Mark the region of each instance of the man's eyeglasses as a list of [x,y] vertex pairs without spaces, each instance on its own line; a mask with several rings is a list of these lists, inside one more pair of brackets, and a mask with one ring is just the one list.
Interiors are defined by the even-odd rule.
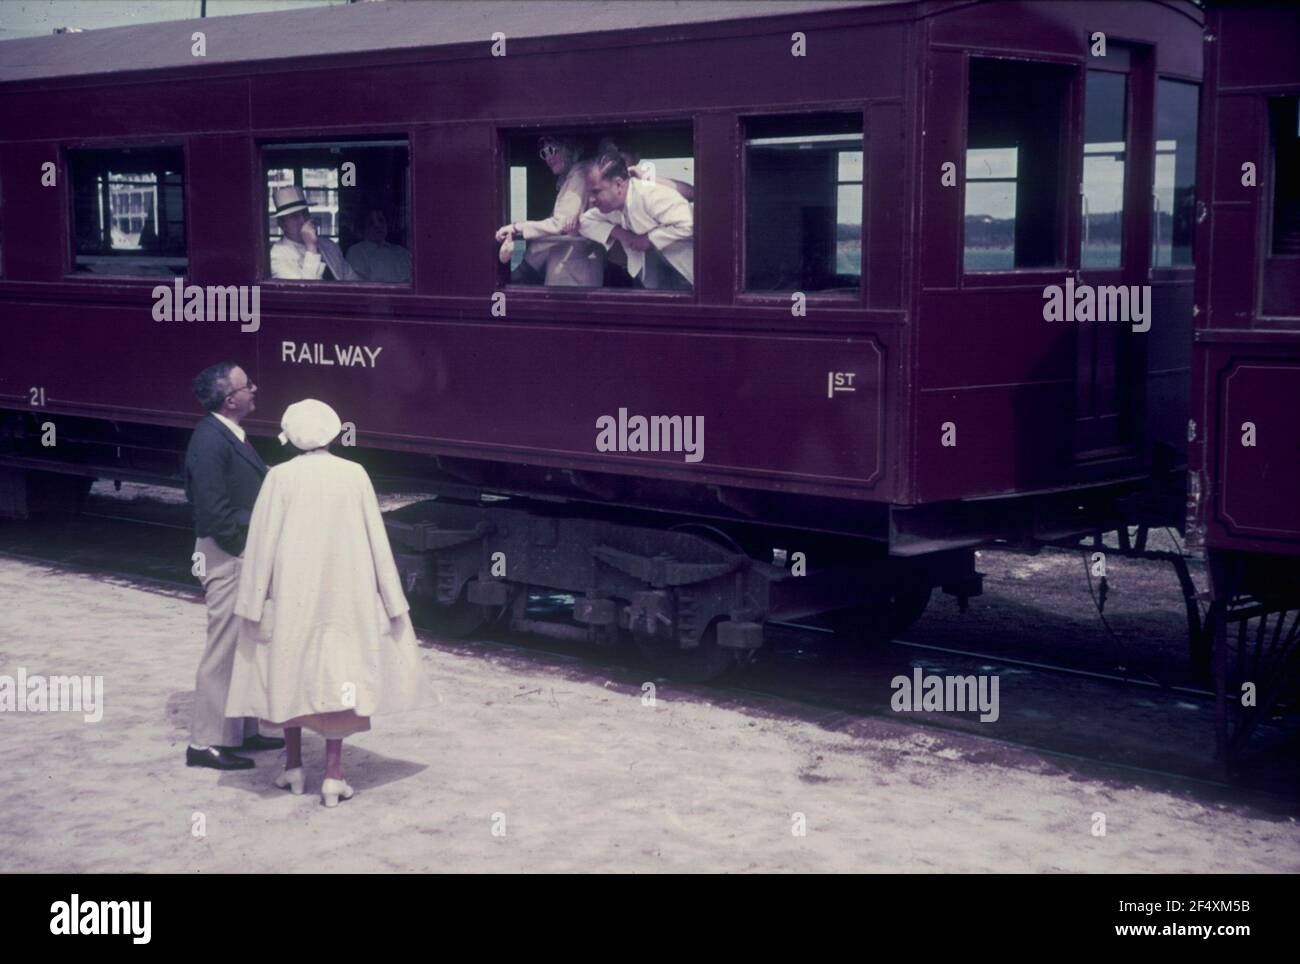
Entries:
[[227,399],[240,392],[246,390],[254,391],[257,385],[250,380],[247,384],[228,393],[225,397]]
[[561,150],[560,146],[553,143],[547,143],[539,150],[538,154],[541,160],[547,161]]

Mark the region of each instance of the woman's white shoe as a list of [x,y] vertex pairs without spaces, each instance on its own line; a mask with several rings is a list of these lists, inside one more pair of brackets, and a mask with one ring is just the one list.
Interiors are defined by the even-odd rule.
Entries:
[[279,788],[288,788],[295,795],[301,795],[304,790],[305,778],[303,768],[300,766],[292,769],[285,768],[274,780],[274,785]]
[[325,807],[336,807],[341,799],[350,799],[354,793],[354,789],[343,780],[326,778],[322,783],[321,790],[322,802]]

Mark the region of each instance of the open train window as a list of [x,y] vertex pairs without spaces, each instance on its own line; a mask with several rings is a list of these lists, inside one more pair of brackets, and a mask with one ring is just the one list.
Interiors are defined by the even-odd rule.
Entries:
[[1273,154],[1270,255],[1275,256],[1300,257],[1300,96],[1293,95],[1270,98],[1270,121]]
[[749,118],[744,122],[745,168],[745,283],[748,291],[814,292],[856,294],[861,287],[862,268],[863,174],[863,129],[861,113],[828,113]]
[[503,137],[508,180],[506,222],[496,230],[496,241],[513,243],[507,278],[512,285],[691,291],[694,277],[694,156],[692,128],[687,124],[630,127],[622,126],[511,133]]
[[1193,263],[1193,239],[1195,224],[1195,182],[1199,89],[1196,84],[1160,78],[1158,82],[1156,102],[1157,120],[1154,189],[1153,267],[1190,267]]
[[181,147],[152,147],[146,148],[70,149],[66,156],[71,185],[72,215],[72,264],[74,272],[110,275],[171,277],[184,274],[187,268],[184,184],[184,155]]
[[963,265],[966,273],[1060,266],[1063,262],[1063,196],[1067,111],[1072,69],[1057,65],[975,58],[970,63],[968,135],[965,165],[965,201]]
[[406,139],[363,139],[266,144],[262,153],[268,236],[268,275],[274,279],[410,284],[412,279],[408,180],[409,150]]
[[1294,319],[1300,316],[1300,95],[1272,96],[1268,102],[1271,149],[1269,221],[1261,274],[1259,314],[1263,317],[1292,319],[1287,324],[1294,328]]

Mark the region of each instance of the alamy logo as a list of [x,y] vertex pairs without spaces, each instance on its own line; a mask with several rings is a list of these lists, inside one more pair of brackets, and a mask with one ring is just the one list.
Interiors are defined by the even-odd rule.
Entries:
[[50,908],[51,915],[50,932],[55,935],[132,935],[134,944],[148,944],[151,938],[151,901],[93,901],[81,902],[78,894],[74,893],[69,901],[55,901]]
[[926,675],[920,667],[915,667],[911,678],[901,675],[892,678],[891,687],[895,691],[891,699],[891,708],[896,712],[955,712],[980,711],[980,722],[995,722],[999,717],[999,678],[995,676],[954,676]]
[[172,286],[158,285],[151,292],[155,301],[151,317],[156,321],[241,321],[241,332],[257,332],[260,327],[260,286],[213,286],[183,285],[182,279],[176,278]]
[[596,426],[599,430],[596,440],[596,450],[602,452],[684,452],[686,462],[700,462],[704,455],[704,416],[627,416],[627,408],[619,408],[617,418],[605,414],[597,419]]
[[1150,326],[1151,285],[1120,286],[1076,284],[1073,277],[1067,277],[1064,285],[1050,285],[1045,287],[1043,293],[1044,300],[1043,317],[1045,321],[1114,321],[1132,324],[1133,332],[1147,332]]
[[103,695],[104,685],[102,676],[28,676],[24,667],[18,667],[17,676],[0,675],[0,712],[81,712],[86,723],[97,723],[103,718]]

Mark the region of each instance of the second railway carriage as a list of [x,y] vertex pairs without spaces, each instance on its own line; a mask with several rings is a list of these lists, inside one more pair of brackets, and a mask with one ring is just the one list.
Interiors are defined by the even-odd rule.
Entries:
[[1218,706],[1218,744],[1226,764],[1235,766],[1246,739],[1283,707],[1294,707],[1300,692],[1300,45],[1300,9],[1272,5],[1212,4],[1207,12],[1206,83],[1196,240],[1204,253],[1197,265],[1193,398],[1188,434],[1192,440],[1187,529],[1189,542],[1205,546],[1213,596],[1206,637],[1212,638]]
[[[389,520],[411,589],[457,630],[510,610],[522,620],[528,586],[573,593],[581,632],[603,641],[629,633],[650,653],[710,672],[760,647],[767,620],[835,610],[860,632],[900,628],[920,612],[936,586],[964,599],[980,590],[973,549],[994,541],[1041,544],[1132,524],[1182,524],[1191,317],[1201,10],[1189,2],[388,4],[122,28],[0,44],[0,456],[2,504],[12,516],[84,486],[63,478],[171,479],[196,414],[188,380],[218,358],[241,362],[261,386],[253,435],[271,435],[285,405],[307,395],[329,400],[353,428],[357,454],[374,471],[439,494]],[[541,284],[522,267],[532,241],[498,261],[497,226],[548,217],[557,191],[542,134],[590,158],[611,139],[643,175],[679,184],[692,227],[661,285],[628,252],[571,237],[548,241],[602,262],[586,287]],[[360,281],[274,277],[276,188],[303,189],[327,239],[349,253],[364,241],[408,252],[408,274]],[[213,289],[246,320],[212,318]]]

